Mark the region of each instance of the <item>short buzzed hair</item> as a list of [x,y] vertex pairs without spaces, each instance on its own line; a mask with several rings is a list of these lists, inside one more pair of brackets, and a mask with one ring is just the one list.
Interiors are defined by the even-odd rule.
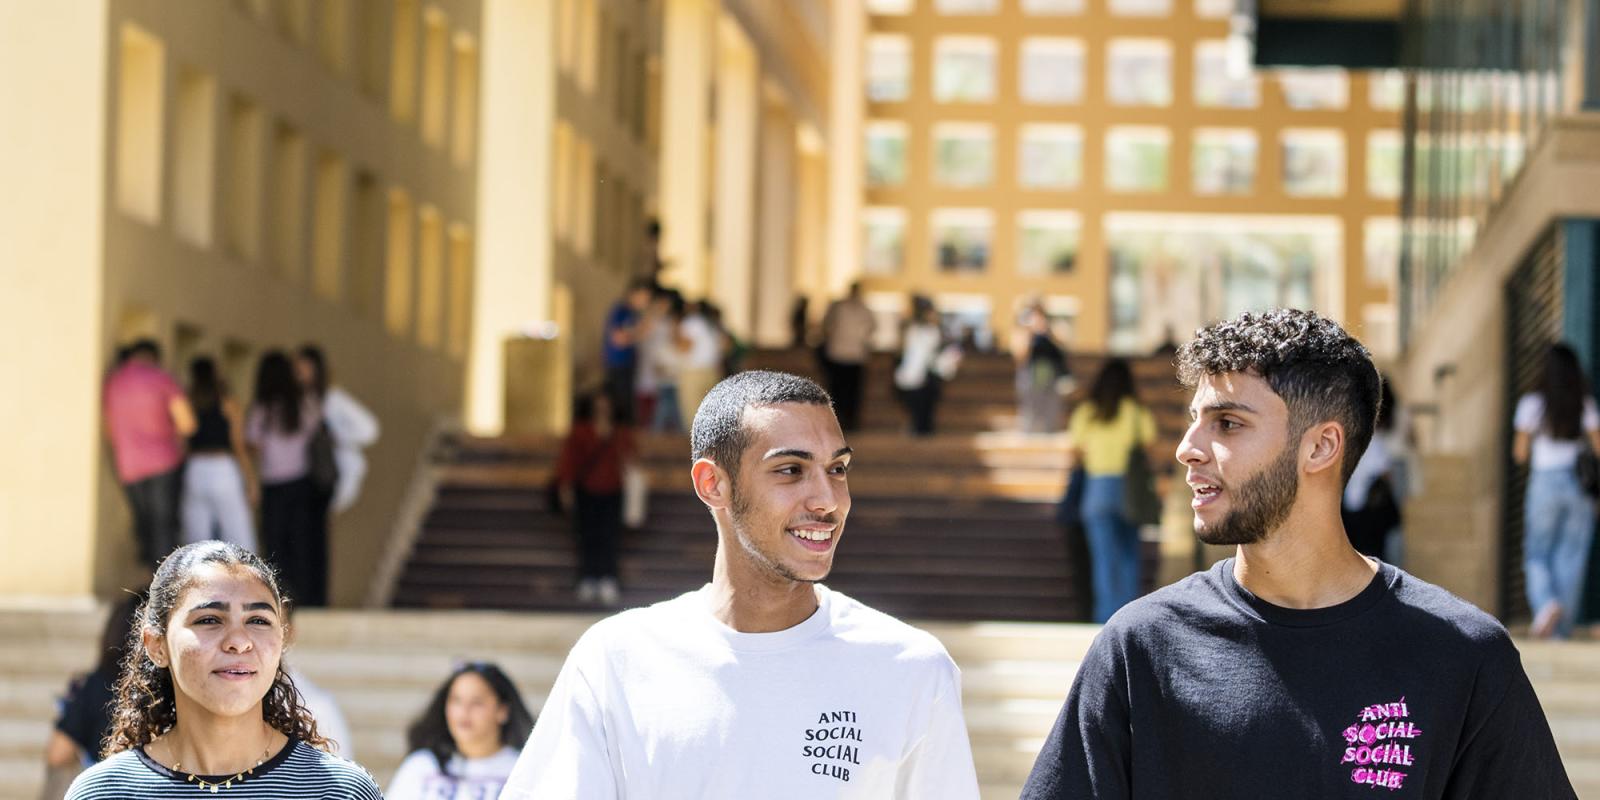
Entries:
[[1238,372],[1261,377],[1288,406],[1290,437],[1297,437],[1314,424],[1334,420],[1343,426],[1346,440],[1341,467],[1341,481],[1347,481],[1372,438],[1380,399],[1380,377],[1368,350],[1335,322],[1308,310],[1274,309],[1261,313],[1247,313],[1198,331],[1195,338],[1181,347],[1176,357],[1180,380],[1191,389],[1207,376]]
[[750,444],[750,435],[741,422],[746,408],[791,403],[832,407],[831,397],[816,382],[803,377],[776,371],[752,370],[735,374],[716,384],[705,397],[694,416],[691,429],[691,460],[709,459],[728,471],[730,475],[736,475],[743,452]]

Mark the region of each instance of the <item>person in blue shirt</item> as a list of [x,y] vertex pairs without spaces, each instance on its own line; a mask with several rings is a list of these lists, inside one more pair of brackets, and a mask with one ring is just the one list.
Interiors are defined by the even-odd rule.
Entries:
[[605,390],[616,408],[622,410],[628,421],[632,421],[635,404],[634,386],[639,342],[645,333],[642,329],[643,312],[648,306],[653,295],[653,286],[648,279],[637,279],[632,282],[623,298],[617,302],[606,316],[602,346],[603,365],[605,372]]

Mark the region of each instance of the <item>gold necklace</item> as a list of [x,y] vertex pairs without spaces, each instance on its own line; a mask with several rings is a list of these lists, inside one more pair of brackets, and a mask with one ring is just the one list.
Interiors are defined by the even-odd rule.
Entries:
[[[219,783],[210,782],[193,773],[186,773],[186,783],[195,783],[198,789],[215,794],[222,789],[229,789],[235,783],[242,783],[247,776],[252,776],[255,769],[260,767],[266,760],[271,748],[270,738],[269,743],[264,750],[260,759],[252,766]],[[174,773],[181,772],[182,763],[175,761],[172,769]]]

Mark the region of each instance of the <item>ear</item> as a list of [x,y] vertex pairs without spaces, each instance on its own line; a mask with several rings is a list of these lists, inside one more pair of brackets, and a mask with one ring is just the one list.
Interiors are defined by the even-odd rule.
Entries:
[[731,481],[725,470],[709,459],[704,458],[696,460],[691,469],[692,482],[698,498],[708,507],[714,510],[731,507]]
[[1302,448],[1308,451],[1304,465],[1305,471],[1310,474],[1322,473],[1331,469],[1335,478],[1339,477],[1346,443],[1345,433],[1341,424],[1332,420],[1315,425],[1308,429],[1302,440]]
[[159,668],[165,668],[169,667],[165,644],[165,637],[156,633],[147,627],[141,627],[141,643],[148,658]]

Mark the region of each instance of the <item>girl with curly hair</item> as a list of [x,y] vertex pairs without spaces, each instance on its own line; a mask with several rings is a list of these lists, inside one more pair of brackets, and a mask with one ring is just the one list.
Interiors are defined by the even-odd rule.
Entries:
[[467,800],[497,797],[515,765],[520,748],[532,731],[534,719],[511,680],[493,663],[473,662],[458,666],[436,691],[426,710],[408,729],[408,744],[413,751],[401,764],[386,791],[388,800]]
[[68,791],[67,800],[148,800],[193,796],[198,791],[244,799],[382,800],[375,782],[361,767],[326,753],[327,743],[304,705],[282,662],[287,633],[284,597],[274,573],[258,556],[231,543],[207,540],[179,548],[161,563],[130,633],[128,653],[115,694],[112,731],[105,748],[105,760],[80,776]]

